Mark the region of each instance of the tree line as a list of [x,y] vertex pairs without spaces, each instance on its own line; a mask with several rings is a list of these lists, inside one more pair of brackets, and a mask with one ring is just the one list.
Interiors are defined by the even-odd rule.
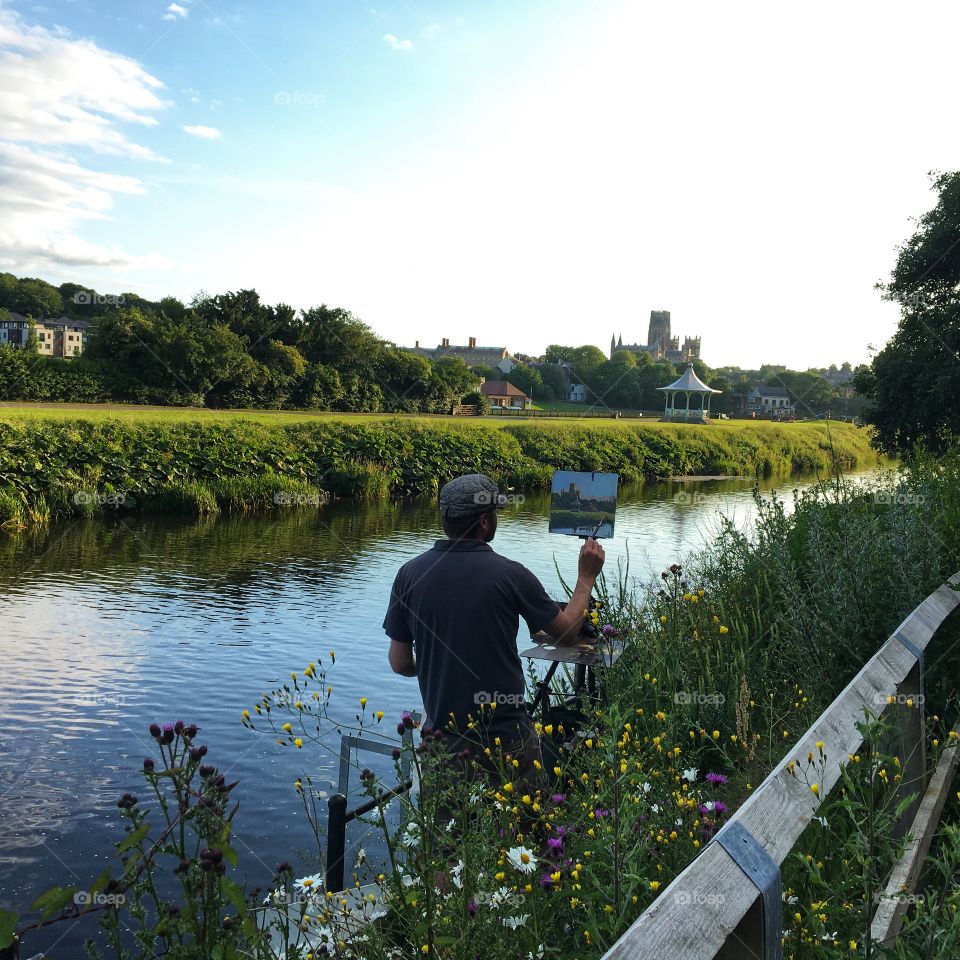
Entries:
[[[619,410],[659,410],[664,403],[660,388],[680,376],[683,368],[643,353],[620,350],[610,359],[595,345],[550,345],[542,356],[514,355],[518,362],[508,374],[487,366],[467,367],[459,357],[428,358],[385,341],[348,310],[323,305],[300,311],[285,303],[268,305],[254,289],[211,295],[201,291],[188,305],[171,296],[152,302],[132,293],[105,295],[71,282],[54,287],[44,280],[1,273],[0,308],[39,320],[62,316],[89,320],[91,325],[83,355],[68,361],[37,355],[33,336],[24,350],[0,346],[0,400],[118,402],[219,407],[287,408],[366,412],[447,412],[454,403],[477,403],[483,413],[488,407],[478,388],[481,379],[509,381],[539,403],[565,399],[569,382],[585,384],[588,403]],[[742,407],[742,398],[757,382],[786,387],[802,415],[858,412],[850,398],[823,377],[829,371],[744,370],[734,367],[712,369],[699,359],[692,361],[698,377],[721,393],[712,400],[714,412],[736,414]]]
[[77,304],[71,284],[58,289],[29,277],[12,284],[8,273],[0,278],[0,308],[43,319],[62,314],[90,317],[92,324],[82,356],[68,361],[36,355],[33,350],[0,346],[0,398],[14,400],[106,401],[218,407],[293,408],[342,411],[443,412],[479,385],[479,378],[458,358],[444,358],[434,361],[387,343],[347,310],[323,305],[300,311],[286,304],[267,305],[253,289],[211,296],[201,293],[188,306],[172,297],[155,303],[124,294],[106,299],[87,291]]

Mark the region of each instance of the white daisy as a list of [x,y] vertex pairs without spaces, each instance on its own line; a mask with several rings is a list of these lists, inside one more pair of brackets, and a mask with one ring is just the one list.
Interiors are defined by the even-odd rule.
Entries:
[[687,768],[682,773],[682,777],[688,781],[693,782],[697,779],[698,769],[696,768]]
[[537,863],[532,851],[522,846],[518,846],[510,849],[507,854],[507,859],[514,868],[523,873],[532,873],[536,868]]
[[314,874],[294,881],[294,887],[296,892],[305,898],[310,899],[317,898],[323,894],[324,878],[322,874]]

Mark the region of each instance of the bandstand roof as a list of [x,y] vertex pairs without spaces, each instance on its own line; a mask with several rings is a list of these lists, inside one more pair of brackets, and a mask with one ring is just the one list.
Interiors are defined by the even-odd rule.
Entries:
[[714,394],[721,393],[721,391],[711,388],[701,381],[694,371],[691,363],[681,377],[669,385],[657,388],[659,391],[680,391],[694,393]]

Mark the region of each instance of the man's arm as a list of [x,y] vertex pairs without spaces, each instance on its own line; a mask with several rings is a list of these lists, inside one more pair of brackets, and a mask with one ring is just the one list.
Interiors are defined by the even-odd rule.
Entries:
[[414,677],[418,674],[412,644],[400,642],[391,639],[388,657],[391,668],[396,673],[403,676]]
[[560,644],[572,644],[576,642],[585,618],[584,612],[588,604],[597,578],[603,566],[605,556],[602,546],[592,537],[584,542],[580,552],[578,564],[578,579],[571,597],[566,606],[551,623],[543,629]]

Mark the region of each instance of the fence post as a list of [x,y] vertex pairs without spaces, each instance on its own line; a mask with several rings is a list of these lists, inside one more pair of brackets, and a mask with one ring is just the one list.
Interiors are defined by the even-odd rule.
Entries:
[[925,736],[924,679],[924,655],[922,650],[898,632],[895,637],[916,657],[916,662],[897,689],[898,697],[894,708],[896,729],[894,743],[895,752],[901,759],[901,779],[897,795],[903,797],[915,793],[916,797],[894,828],[894,836],[899,839],[907,833],[917,814],[927,783]]
[[325,886],[328,892],[337,892],[343,889],[347,797],[337,792],[328,798],[327,856],[326,861]]

